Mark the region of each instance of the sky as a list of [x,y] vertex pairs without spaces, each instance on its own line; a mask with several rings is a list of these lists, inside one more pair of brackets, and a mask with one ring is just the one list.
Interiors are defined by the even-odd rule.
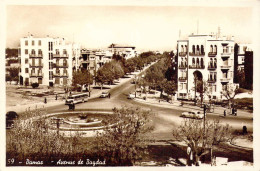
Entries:
[[196,33],[198,28],[199,34],[207,34],[218,31],[219,26],[223,35],[231,35],[235,36],[235,41],[245,43],[251,43],[253,34],[253,23],[252,18],[253,12],[251,7],[214,7],[186,6],[101,6],[103,5],[89,6],[85,5],[83,6],[41,5],[8,5],[6,9],[6,47],[15,48],[19,47],[19,39],[28,35],[28,33],[32,34],[36,37],[47,37],[45,36],[65,38],[69,42],[75,42],[80,43],[83,48],[106,48],[112,43],[124,44],[136,46],[137,50],[143,51],[148,50],[158,50],[163,51],[176,49],[176,44],[178,39],[184,39],[192,33]]

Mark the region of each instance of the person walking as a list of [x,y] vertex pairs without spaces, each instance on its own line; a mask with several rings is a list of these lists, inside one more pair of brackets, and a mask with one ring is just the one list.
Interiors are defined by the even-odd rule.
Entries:
[[108,95],[108,96],[110,100],[111,93],[110,95],[110,91]]
[[226,109],[224,109],[224,118],[226,115]]

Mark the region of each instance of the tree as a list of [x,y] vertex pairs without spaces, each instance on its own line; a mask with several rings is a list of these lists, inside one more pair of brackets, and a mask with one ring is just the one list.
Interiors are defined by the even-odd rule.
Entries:
[[82,91],[82,87],[85,85],[87,85],[87,86],[93,83],[93,77],[88,70],[84,70],[82,71],[77,71],[73,73],[72,84],[74,87],[78,87],[78,84],[81,88]]
[[14,68],[10,68],[6,70],[10,73],[9,74],[11,79],[9,80],[12,81],[18,81],[19,79],[19,68],[15,67]]
[[222,93],[223,96],[228,100],[228,104],[231,105],[232,108],[234,105],[234,100],[235,96],[239,93],[239,87],[235,84],[229,83],[225,86],[223,86]]
[[231,128],[227,123],[224,127],[218,120],[211,121],[207,120],[205,122],[205,129],[204,126],[203,120],[188,119],[184,119],[182,123],[178,128],[173,130],[173,135],[175,139],[175,140],[183,142],[189,147],[191,148],[191,150],[193,157],[192,164],[198,165],[199,162],[201,157],[207,154],[212,150],[214,146],[219,144],[222,142],[229,142],[233,140],[234,138],[231,133]]
[[142,157],[142,155],[146,148],[146,142],[144,136],[154,128],[149,124],[151,115],[151,111],[146,111],[139,108],[130,108],[124,107],[120,109],[114,108],[113,113],[114,117],[113,117],[105,123],[109,125],[115,125],[110,128],[108,128],[103,132],[98,134],[96,138],[98,154],[102,157],[106,157],[109,163],[112,165],[120,166],[130,166],[134,164],[134,162]]
[[168,98],[169,100],[169,95],[171,95],[171,99],[172,99],[172,95],[174,95],[176,90],[177,89],[176,84],[174,81],[170,81],[166,80],[164,82],[163,88],[164,92],[168,94]]

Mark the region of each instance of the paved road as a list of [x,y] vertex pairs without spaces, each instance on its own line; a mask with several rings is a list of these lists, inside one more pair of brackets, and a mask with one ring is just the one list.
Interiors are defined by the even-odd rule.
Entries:
[[[147,104],[140,103],[133,100],[127,99],[127,95],[131,92],[133,92],[135,87],[131,82],[133,80],[130,80],[115,88],[110,91],[111,95],[111,98],[98,98],[90,99],[88,102],[79,104],[76,105],[76,110],[82,109],[89,110],[110,110],[115,107],[130,106],[135,107],[139,107],[143,109],[147,109],[152,110],[155,114],[153,121],[155,128],[152,134],[156,139],[160,140],[171,139],[172,137],[172,130],[181,123],[183,119],[180,116],[183,111],[179,110],[160,107]],[[233,129],[237,129],[242,130],[242,124],[247,125],[248,131],[252,131],[253,127],[253,120],[251,119],[240,118],[239,116],[235,117],[230,117],[224,118],[219,116],[219,114],[207,114],[207,119],[219,119],[223,123],[227,123],[233,127]],[[69,109],[67,105],[61,105],[47,108],[48,113],[56,112]]]

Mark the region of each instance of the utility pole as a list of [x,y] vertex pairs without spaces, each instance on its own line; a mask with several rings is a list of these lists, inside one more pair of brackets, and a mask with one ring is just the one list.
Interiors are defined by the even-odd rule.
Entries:
[[136,85],[137,81],[136,74],[135,76],[135,99],[136,97]]

